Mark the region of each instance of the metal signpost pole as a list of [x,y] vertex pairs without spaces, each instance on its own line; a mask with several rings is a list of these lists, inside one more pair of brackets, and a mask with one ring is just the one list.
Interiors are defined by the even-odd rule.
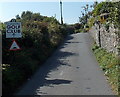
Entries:
[[20,22],[16,22],[16,20],[15,19],[11,19],[11,21],[10,22],[6,22],[6,26],[7,24],[6,29],[6,38],[14,38],[12,40],[12,44],[9,50],[12,51],[12,55],[13,57],[11,61],[13,61],[10,63],[14,63],[15,59],[15,52],[13,51],[20,50],[20,48],[17,43],[16,44],[15,38],[21,38],[22,37],[21,30],[21,23]]
[[[14,65],[15,58],[15,54],[13,50],[12,54],[13,56],[11,63],[12,64]],[[14,41],[15,33],[16,32],[11,33],[13,34],[13,38],[12,41]],[[15,21],[17,20],[13,19],[9,22],[17,22]]]

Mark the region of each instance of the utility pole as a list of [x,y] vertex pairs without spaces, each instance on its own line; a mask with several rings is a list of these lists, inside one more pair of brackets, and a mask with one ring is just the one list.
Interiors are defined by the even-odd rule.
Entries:
[[60,4],[61,16],[61,24],[63,24],[63,20],[62,13],[62,1],[60,0]]

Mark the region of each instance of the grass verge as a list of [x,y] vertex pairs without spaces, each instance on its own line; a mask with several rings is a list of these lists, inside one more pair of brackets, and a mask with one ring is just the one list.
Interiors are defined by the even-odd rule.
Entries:
[[120,96],[120,92],[119,88],[120,82],[118,78],[119,76],[120,62],[118,56],[115,55],[115,54],[107,52],[106,50],[99,47],[95,44],[94,44],[92,48],[93,51],[96,57],[96,58],[98,61],[101,68],[104,72],[104,73],[107,77],[108,81],[110,84],[112,88],[112,89],[115,93],[115,94]]

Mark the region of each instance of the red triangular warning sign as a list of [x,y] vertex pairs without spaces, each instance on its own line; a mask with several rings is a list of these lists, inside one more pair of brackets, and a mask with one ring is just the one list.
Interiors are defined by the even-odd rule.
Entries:
[[20,48],[16,41],[14,39],[12,43],[12,44],[9,50],[14,50],[12,51],[20,50]]

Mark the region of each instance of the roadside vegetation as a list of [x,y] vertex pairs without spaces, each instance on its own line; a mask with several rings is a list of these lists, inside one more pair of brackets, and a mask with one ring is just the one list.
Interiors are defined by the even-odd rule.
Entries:
[[120,63],[120,59],[114,54],[107,52],[106,50],[99,47],[95,44],[94,45],[92,49],[95,55],[96,55],[96,59],[97,59],[101,68],[104,72],[105,76],[106,75],[108,80],[111,85],[114,92],[118,95],[119,91],[118,89],[119,87],[120,82],[118,78],[119,76]]
[[[114,2],[114,0],[110,0],[106,2],[102,2],[98,3],[97,1],[93,3],[95,4],[91,5],[86,4],[86,5],[82,7],[83,9],[83,11],[81,11],[82,15],[83,16],[79,17],[79,20],[80,24],[84,25],[80,28],[80,29],[84,31],[84,32],[88,32],[91,27],[95,25],[93,24],[98,21],[100,21],[101,24],[108,25],[106,26],[107,28],[110,24],[114,24],[114,26],[120,29],[120,21],[119,23],[120,19],[119,14],[120,14],[120,10],[119,5],[120,7],[120,1],[118,2]],[[100,15],[102,14],[106,14],[104,13],[109,14],[109,17],[105,19],[101,19]]]
[[40,65],[42,65],[53,52],[59,45],[64,39],[66,37],[69,30],[69,26],[65,25],[61,25],[54,17],[41,16],[40,13],[35,13],[28,11],[24,12],[22,12],[21,16],[17,15],[16,17],[16,21],[22,23],[22,33],[23,37],[20,39],[16,39],[16,40],[19,45],[21,49],[22,50],[16,51],[9,51],[10,46],[12,43],[12,39],[6,39],[5,34],[5,25],[6,24],[2,23],[0,25],[2,32],[2,60],[3,77],[2,88],[3,95],[12,95],[17,89],[18,88],[33,75]]
[[[120,14],[120,10],[119,5],[120,7],[120,2],[102,2],[98,4],[93,11],[93,17],[97,17],[93,19],[94,22],[99,21],[100,21],[100,23],[104,25],[106,28],[107,30],[111,24],[113,24],[115,28],[119,28],[120,30],[120,21],[119,23],[120,19],[119,14]],[[108,16],[106,19],[101,19],[100,15],[105,13],[109,15]]]

